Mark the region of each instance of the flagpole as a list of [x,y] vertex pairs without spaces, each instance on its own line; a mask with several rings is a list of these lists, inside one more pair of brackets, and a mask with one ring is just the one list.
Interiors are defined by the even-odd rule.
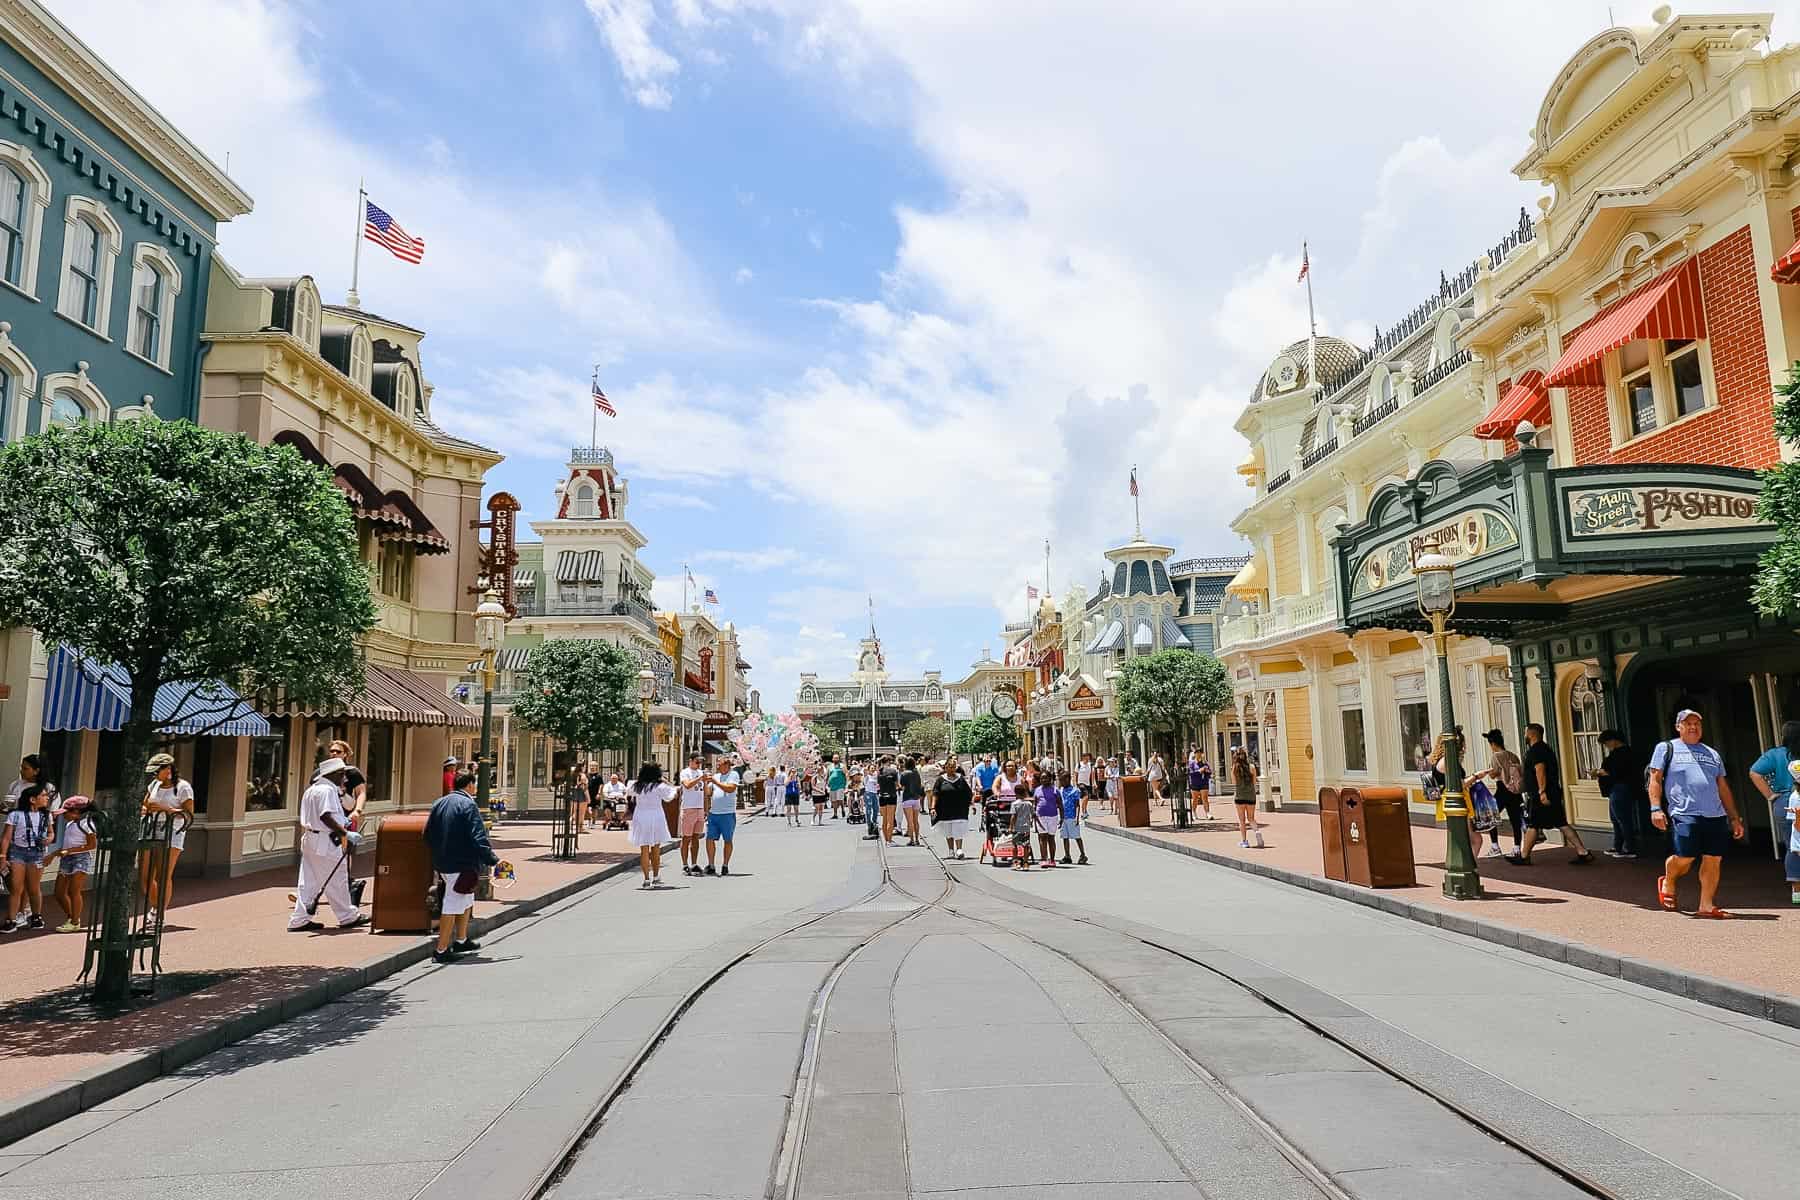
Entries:
[[1309,318],[1308,361],[1308,381],[1314,385],[1318,383],[1316,365],[1316,344],[1317,338],[1312,281],[1310,271],[1310,261],[1307,243],[1303,240],[1303,263],[1306,267],[1305,278],[1307,290]]
[[360,308],[359,283],[360,259],[360,249],[363,238],[363,228],[365,217],[366,180],[359,178],[353,248],[353,270],[351,284],[346,298],[347,306],[351,308]]
[[[591,391],[590,396],[590,402],[592,409],[591,416],[590,449],[597,448],[597,421],[599,406]],[[592,377],[592,388],[597,390],[597,377],[598,365],[596,363]]]
[[1139,495],[1140,487],[1136,474],[1136,465],[1134,464],[1132,470],[1132,491],[1134,503],[1134,517],[1135,537],[1141,541],[1142,536],[1141,523],[1141,500]]
[[1051,593],[1051,576],[1050,563],[1051,547],[1050,540],[1046,537],[1044,541],[1045,559],[1045,596],[1049,597]]

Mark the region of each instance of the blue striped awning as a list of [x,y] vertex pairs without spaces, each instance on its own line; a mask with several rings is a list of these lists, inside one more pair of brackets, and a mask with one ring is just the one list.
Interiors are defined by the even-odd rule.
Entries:
[[[121,668],[81,658],[66,647],[58,646],[50,654],[45,688],[43,730],[122,730],[130,714],[130,685]],[[182,736],[270,736],[270,724],[232,689],[220,682],[164,684],[158,691],[152,710],[160,733]]]

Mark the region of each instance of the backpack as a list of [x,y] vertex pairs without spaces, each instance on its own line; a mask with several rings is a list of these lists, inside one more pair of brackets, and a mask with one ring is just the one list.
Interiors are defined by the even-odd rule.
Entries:
[[[1648,796],[1651,774],[1656,754],[1654,748],[1643,770],[1641,783],[1644,795]],[[1665,749],[1663,773],[1666,781],[1668,770],[1672,765],[1674,748],[1679,739],[1671,739],[1660,746]]]

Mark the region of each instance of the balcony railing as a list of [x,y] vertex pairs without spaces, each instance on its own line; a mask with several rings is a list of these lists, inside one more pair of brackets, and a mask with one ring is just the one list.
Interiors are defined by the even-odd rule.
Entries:
[[1337,621],[1335,589],[1325,588],[1310,595],[1278,599],[1270,612],[1250,614],[1226,619],[1219,624],[1219,646],[1222,651],[1241,644],[1271,640]]
[[1354,419],[1352,423],[1352,436],[1359,436],[1382,420],[1398,411],[1399,405],[1398,397],[1393,397],[1366,413]]
[[1306,470],[1336,451],[1339,446],[1339,439],[1335,435],[1324,442],[1316,445],[1301,457],[1301,469]]
[[1167,569],[1170,576],[1193,574],[1235,572],[1248,563],[1250,555],[1237,555],[1233,556],[1214,556],[1189,559],[1170,564]]
[[1510,231],[1489,251],[1488,255],[1492,268],[1497,269],[1515,250],[1535,239],[1535,231],[1527,209],[1521,205],[1518,224]]
[[613,464],[613,456],[609,449],[602,447],[575,447],[571,451],[569,460],[571,464],[605,466],[610,468]]
[[1282,472],[1269,480],[1265,488],[1265,495],[1272,494],[1288,483],[1291,477],[1291,470]]
[[1422,396],[1440,382],[1471,361],[1472,353],[1469,349],[1465,348],[1455,352],[1427,370],[1415,380],[1414,389],[1415,396]]
[[528,593],[518,599],[519,617],[585,617],[618,616],[631,619],[653,634],[658,630],[654,615],[649,606],[632,600],[593,598],[561,599]]

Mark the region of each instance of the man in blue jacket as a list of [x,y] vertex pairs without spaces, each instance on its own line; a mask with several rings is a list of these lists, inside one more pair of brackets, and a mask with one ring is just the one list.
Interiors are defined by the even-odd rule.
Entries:
[[433,961],[439,963],[452,962],[457,954],[478,950],[480,945],[468,935],[479,867],[495,865],[498,861],[474,798],[478,776],[466,771],[455,776],[453,790],[435,802],[429,814],[424,835],[432,857],[434,870],[443,882],[443,898]]

